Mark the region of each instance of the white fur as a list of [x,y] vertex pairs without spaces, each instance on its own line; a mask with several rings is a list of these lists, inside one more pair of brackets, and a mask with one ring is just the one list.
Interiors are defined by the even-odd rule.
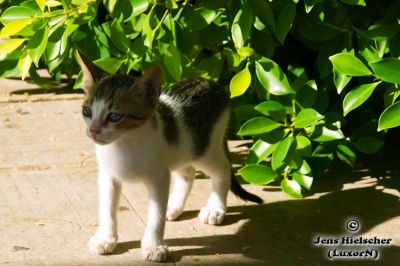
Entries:
[[[163,135],[163,123],[156,113],[157,127],[154,126],[154,121],[149,120],[142,126],[126,133],[107,145],[96,145],[96,153],[99,166],[99,225],[97,233],[90,241],[89,245],[91,250],[98,254],[104,254],[111,253],[115,249],[118,237],[117,230],[117,211],[122,181],[140,181],[144,182],[149,192],[148,218],[144,236],[142,240],[142,252],[144,259],[152,261],[165,261],[168,256],[168,248],[164,245],[163,238],[166,217],[170,220],[174,220],[181,214],[193,183],[195,168],[202,171],[212,178],[212,192],[205,207],[200,210],[199,218],[203,223],[214,224],[221,224],[226,211],[226,198],[230,183],[230,165],[225,153],[223,146],[225,131],[230,112],[226,110],[215,124],[209,147],[201,158],[193,158],[192,153],[193,144],[187,128],[177,119],[177,125],[179,133],[179,145],[168,145]],[[181,112],[178,104],[168,96],[162,95],[160,99],[172,107],[178,116]],[[168,193],[171,174],[174,179],[174,187],[168,201]],[[95,109],[92,121],[87,120],[88,128],[101,112]],[[101,108],[101,102],[97,107],[93,104],[93,109]]]

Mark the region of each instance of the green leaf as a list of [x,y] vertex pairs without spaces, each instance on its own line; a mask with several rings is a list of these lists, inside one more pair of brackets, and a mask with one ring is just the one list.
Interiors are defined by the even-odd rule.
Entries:
[[397,89],[395,84],[392,87],[384,92],[384,106],[387,107],[388,107],[394,103],[400,95],[400,89]]
[[301,110],[294,119],[293,126],[296,128],[303,128],[316,125],[317,124],[321,121],[324,117],[315,110],[311,108],[308,108]]
[[[54,16],[51,18],[50,19],[48,25],[51,27],[57,27],[65,24],[66,18],[67,20],[67,15],[65,15],[61,14],[63,15]],[[57,11],[61,11],[60,9],[57,10],[52,13],[55,14],[56,14]],[[60,13],[62,12],[58,12]]]
[[288,75],[290,75],[291,76],[293,81],[292,84],[293,88],[297,91],[303,87],[306,83],[308,81],[310,81],[308,76],[304,68],[304,67],[289,65],[288,68]]
[[32,63],[32,59],[30,58],[28,53],[25,51],[21,56],[18,63],[19,71],[20,71],[22,80],[24,80],[29,71],[30,68]]
[[[145,15],[145,18],[143,23],[142,34],[145,39],[144,41],[144,45],[151,49],[152,49],[153,45],[153,41],[155,36],[155,30],[153,30],[153,29],[150,22],[151,22],[151,20],[153,12],[148,13],[150,14]],[[150,10],[153,11],[153,9]]]
[[308,175],[312,175],[312,171],[310,166],[309,165],[306,160],[303,160],[302,167],[297,171],[300,173],[306,175],[306,174]]
[[338,71],[334,69],[333,71],[334,75],[334,81],[337,91],[338,94],[342,94],[341,93],[346,86],[349,82],[351,79],[351,77],[350,77],[345,74]]
[[233,98],[241,95],[244,94],[249,87],[251,83],[251,75],[248,69],[248,65],[246,65],[246,67],[235,75],[231,80],[230,85],[230,92],[231,96],[229,97]]
[[208,9],[203,7],[198,7],[200,8],[196,8],[189,14],[187,24],[188,22],[188,28],[189,28],[193,31],[198,31],[204,29],[214,21],[218,15],[218,12],[212,9]]
[[8,54],[12,52],[19,47],[22,43],[26,41],[26,39],[9,39],[4,42],[0,44],[0,54]]
[[314,80],[307,80],[307,81],[301,88],[297,90],[296,94],[296,98],[295,98],[298,104],[304,108],[313,107],[318,95],[318,88]]
[[66,9],[70,7],[71,7],[71,0],[61,0],[61,1],[63,5],[64,9]]
[[59,27],[49,36],[45,52],[46,57],[46,61],[49,66],[49,68],[50,72],[56,68],[62,61],[60,61],[65,52],[67,48],[68,43],[67,40],[68,40],[65,29],[63,27]]
[[293,179],[298,182],[301,186],[308,190],[310,189],[313,182],[313,179],[311,169],[307,162],[308,161],[303,160],[303,162],[301,168],[297,171],[293,173]]
[[254,50],[252,48],[248,47],[242,47],[237,49],[237,53],[241,56],[246,58],[252,56],[254,54]]
[[303,160],[301,156],[299,155],[297,151],[294,147],[295,147],[296,143],[294,143],[294,144],[288,155],[286,162],[288,162],[290,169],[295,170],[293,169],[298,169],[301,167]]
[[269,100],[271,101],[265,101],[255,106],[255,109],[261,113],[267,116],[269,116],[278,121],[284,121],[284,120],[286,116],[286,112],[285,107],[280,103],[275,101]]
[[247,4],[243,4],[236,15],[232,24],[231,29],[232,39],[234,43],[236,48],[240,48],[243,47],[250,34],[250,30],[252,26],[254,18],[253,11],[251,5]]
[[359,37],[359,45],[358,43],[359,49],[359,53],[368,63],[375,62],[380,60],[379,52],[377,51],[375,46],[375,42],[372,41],[368,39],[368,40],[362,37]]
[[19,72],[18,64],[19,56],[20,55],[19,51],[14,51],[6,55],[4,54],[0,54],[0,77],[5,78],[18,76]]
[[35,0],[35,1],[39,7],[42,12],[44,11],[45,5],[46,0]]
[[282,126],[282,127],[279,128],[266,133],[259,136],[262,140],[272,144],[276,144],[280,142],[283,139],[290,133],[290,129],[286,128]]
[[229,66],[235,67],[235,68],[239,66],[242,61],[246,59],[240,56],[234,51],[228,48],[224,48],[223,53],[224,56]]
[[327,142],[340,140],[346,138],[340,129],[330,129],[324,126],[319,125],[313,128],[315,129],[311,131],[309,137],[313,140],[317,142]]
[[0,33],[0,38],[4,38],[10,36],[12,36],[18,33],[22,30],[27,26],[32,23],[33,19],[32,18],[29,18],[25,19],[15,20],[8,23],[3,27]]
[[287,1],[286,0],[285,5],[279,13],[276,20],[275,35],[281,44],[283,45],[286,37],[290,30],[292,26],[296,12],[296,4],[292,1]]
[[117,72],[121,66],[123,62],[124,61],[119,59],[113,58],[103,58],[93,61],[93,63],[108,73],[113,74]]
[[387,58],[376,62],[370,63],[370,65],[374,72],[381,80],[392,83],[400,84],[400,59],[394,58]]
[[363,76],[370,75],[372,74],[370,70],[364,65],[362,61],[353,55],[349,53],[340,53],[329,57],[329,58],[333,65],[336,70],[348,76]]
[[[373,24],[369,26],[367,31],[363,30],[357,29],[356,30],[358,34],[359,35],[370,40],[376,41],[379,42],[386,42],[391,39],[398,33],[400,29],[398,26],[398,24],[385,22],[381,20],[378,20]],[[378,60],[380,59],[379,57]]]
[[239,170],[238,173],[242,176],[244,180],[250,183],[258,185],[262,185],[267,184],[273,181],[277,178],[277,173],[276,173],[269,167],[264,165],[248,164]]
[[272,169],[276,171],[281,171],[283,167],[284,167],[290,156],[291,150],[294,142],[294,138],[289,136],[279,142],[275,149],[275,150],[272,155],[271,166],[272,164]]
[[295,137],[296,141],[296,149],[298,153],[302,156],[306,157],[310,157],[312,155],[312,151],[311,142],[307,137],[300,135],[298,135]]
[[248,155],[246,163],[249,164],[257,164],[264,160],[274,151],[275,147],[275,145],[264,141],[260,139],[254,143],[250,149],[249,155]]
[[112,13],[114,9],[117,2],[117,0],[106,0],[108,4],[107,3],[107,7],[110,13]]
[[355,5],[366,6],[365,0],[340,0],[341,2],[351,5]]
[[61,2],[54,0],[46,0],[45,5],[48,7],[54,7],[61,6],[62,4]]
[[315,4],[322,1],[323,0],[304,0],[305,8],[307,13],[310,13]]
[[79,72],[74,84],[73,89],[82,89],[83,87],[83,71],[81,71]]
[[126,34],[120,23],[117,19],[114,19],[114,20],[111,25],[110,30],[111,36],[111,40],[116,47],[123,52],[127,52],[129,48],[129,41],[127,37],[126,38]]
[[13,21],[17,21],[23,19],[29,19],[34,17],[35,15],[40,14],[35,10],[26,6],[12,6],[8,8],[1,14],[0,20],[3,24],[7,24]]
[[255,26],[258,30],[262,31],[263,30],[267,27],[273,32],[275,31],[275,21],[273,12],[271,8],[270,7],[269,3],[263,0],[250,0],[251,4],[253,5],[253,9],[255,14]]
[[311,187],[313,182],[313,177],[311,176],[302,174],[298,172],[294,172],[293,175],[293,180],[294,180],[303,187],[308,190],[310,190]]
[[396,127],[400,125],[400,101],[398,101],[386,109],[384,111],[381,115],[379,119],[378,126],[378,131],[384,130],[385,129],[392,128]]
[[286,76],[276,63],[271,60],[266,58],[262,58],[262,59],[256,62],[256,74],[258,79],[263,87],[270,93],[276,95],[281,95],[294,94],[295,92],[291,87],[288,81]]
[[166,0],[166,4],[167,8],[174,9],[178,8],[179,7],[176,1],[177,0]]
[[372,94],[375,89],[380,82],[374,82],[376,83],[364,84],[359,86],[349,92],[345,97],[343,101],[343,106],[344,116],[345,116],[351,111],[363,104]]
[[44,29],[38,30],[27,44],[28,54],[32,60],[36,67],[38,67],[38,65],[40,58],[44,52],[46,48],[48,39],[49,28],[45,27]]
[[337,146],[337,150],[336,153],[339,159],[346,163],[347,164],[351,167],[354,167],[356,158],[356,154],[355,153],[348,145],[341,144]]
[[281,188],[283,192],[284,192],[290,196],[296,198],[302,198],[301,186],[300,186],[298,182],[294,180],[290,180],[286,178],[284,178],[281,183]]
[[181,78],[182,73],[181,56],[179,51],[173,44],[169,44],[167,49],[163,55],[163,57],[164,63],[168,72],[172,77],[175,81],[179,81]]
[[373,154],[377,152],[381,149],[384,144],[384,140],[383,142],[382,140],[377,138],[371,137],[365,136],[367,137],[361,137],[351,143],[358,149],[358,150],[364,153],[369,154]]
[[73,20],[70,20],[70,19],[65,22],[66,28],[66,33],[64,33],[68,36],[69,36],[75,32],[79,27],[79,25],[75,24],[74,24]]
[[239,136],[254,135],[256,135],[260,134],[267,133],[275,129],[282,127],[282,124],[278,123],[275,121],[271,119],[263,117],[255,117],[245,122],[241,127],[238,133]]
[[132,6],[132,17],[128,18],[130,19],[133,17],[135,17],[143,13],[148,9],[149,5],[149,1],[147,0],[130,0],[130,2]]

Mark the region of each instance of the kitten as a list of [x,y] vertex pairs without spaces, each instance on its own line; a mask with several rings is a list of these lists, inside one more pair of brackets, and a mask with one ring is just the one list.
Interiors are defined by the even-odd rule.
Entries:
[[[226,211],[226,199],[229,188],[242,199],[262,203],[260,198],[245,191],[233,177],[226,147],[225,132],[229,118],[229,96],[220,88],[208,81],[201,79],[196,79],[179,82],[164,93],[160,93],[162,74],[158,67],[151,67],[138,79],[128,75],[106,75],[85,57],[81,54],[85,96],[82,113],[87,126],[86,134],[96,143],[96,152],[99,168],[99,228],[88,244],[93,253],[102,254],[112,253],[117,244],[117,217],[118,203],[121,192],[121,182],[126,181],[143,181],[149,191],[149,199],[147,224],[141,246],[144,259],[158,262],[168,260],[168,250],[163,241],[165,219],[174,220],[182,213],[195,176],[195,168],[202,171],[212,179],[212,192],[206,205],[200,210],[199,219],[206,224],[222,224]],[[168,196],[171,175],[174,179],[172,193]]]

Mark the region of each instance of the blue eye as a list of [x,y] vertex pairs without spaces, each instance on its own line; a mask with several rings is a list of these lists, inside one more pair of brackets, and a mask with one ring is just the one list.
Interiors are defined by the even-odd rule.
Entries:
[[109,113],[107,117],[107,121],[114,123],[116,123],[120,121],[123,117],[123,115],[116,113]]
[[86,118],[91,118],[92,116],[92,112],[90,107],[84,106],[82,108],[82,112],[83,116],[88,117]]

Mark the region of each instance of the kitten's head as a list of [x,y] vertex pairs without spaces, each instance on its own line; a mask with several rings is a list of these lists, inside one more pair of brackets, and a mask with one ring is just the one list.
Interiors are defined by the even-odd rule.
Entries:
[[141,126],[149,120],[153,115],[157,107],[162,79],[162,75],[160,69],[155,66],[149,68],[139,79],[128,75],[107,75],[85,57],[81,55],[82,60],[83,80],[83,88],[85,92],[85,99],[82,108],[82,113],[87,126],[86,134],[98,144],[108,144],[114,141],[126,133]]

